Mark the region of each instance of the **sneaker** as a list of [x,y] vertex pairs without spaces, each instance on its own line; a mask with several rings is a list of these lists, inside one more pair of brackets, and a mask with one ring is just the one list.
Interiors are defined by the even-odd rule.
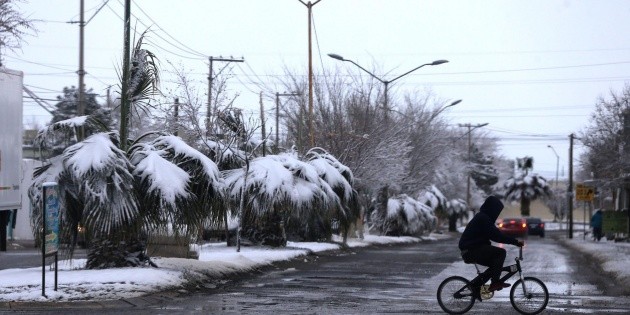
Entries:
[[488,291],[492,292],[493,291],[501,290],[504,288],[510,287],[510,285],[509,283],[501,282],[494,282],[496,283],[491,283],[488,289]]

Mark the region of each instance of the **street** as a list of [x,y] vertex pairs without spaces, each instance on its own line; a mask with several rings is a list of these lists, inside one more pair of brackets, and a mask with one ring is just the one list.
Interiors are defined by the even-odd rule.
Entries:
[[[299,263],[278,266],[273,270],[260,276],[233,283],[211,292],[199,293],[154,309],[170,313],[178,310],[183,313],[195,311],[214,313],[336,313],[353,314],[376,313],[442,313],[435,296],[439,282],[451,275],[462,275],[470,279],[475,275],[475,267],[462,263],[457,250],[456,239],[402,246],[368,248],[327,256],[313,257]],[[529,237],[524,253],[523,268],[525,275],[535,276],[544,281],[551,295],[545,314],[587,313],[630,313],[630,301],[626,298],[617,297],[614,288],[591,264],[558,245],[552,238]],[[509,288],[496,293],[492,299],[474,305],[471,314],[516,314],[509,301]],[[507,246],[508,254],[506,265],[512,263],[518,252],[517,247]]]
[[[64,303],[63,314],[83,314],[88,308],[91,313],[106,314],[187,314],[191,313],[252,314],[346,314],[419,313],[442,314],[435,296],[439,282],[451,275],[461,275],[469,279],[475,276],[475,267],[462,263],[456,245],[457,237],[445,240],[423,242],[411,245],[382,246],[354,249],[308,256],[297,260],[279,263],[271,267],[245,274],[237,279],[201,284],[199,290],[192,292],[177,292],[165,295],[107,303]],[[527,238],[522,265],[525,276],[535,276],[545,282],[551,296],[545,314],[570,314],[574,313],[597,314],[626,314],[630,312],[630,300],[617,294],[613,282],[607,280],[590,261],[584,259],[561,246],[550,235],[546,238],[532,237]],[[475,303],[469,314],[516,314],[509,301],[509,288],[496,293],[492,299]],[[508,254],[505,265],[511,264],[518,253],[517,247],[507,246]],[[39,313],[58,313],[60,309],[48,309],[45,304],[29,310]],[[507,282],[512,283],[517,279],[513,278]]]

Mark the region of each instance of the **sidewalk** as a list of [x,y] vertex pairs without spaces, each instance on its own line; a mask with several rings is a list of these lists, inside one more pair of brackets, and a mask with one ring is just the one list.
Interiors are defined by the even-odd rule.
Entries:
[[613,277],[622,294],[630,296],[630,242],[617,242],[606,240],[604,237],[599,243],[588,237],[584,238],[582,233],[575,233],[574,237],[570,240],[567,236],[559,237],[558,240],[569,248],[585,255],[597,263],[601,269]]

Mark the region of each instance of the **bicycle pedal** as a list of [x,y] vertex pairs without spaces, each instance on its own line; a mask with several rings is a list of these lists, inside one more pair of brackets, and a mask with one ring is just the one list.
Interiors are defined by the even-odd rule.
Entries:
[[479,291],[479,295],[482,300],[487,300],[493,297],[494,293],[493,291],[489,291],[489,289],[490,285],[482,285]]

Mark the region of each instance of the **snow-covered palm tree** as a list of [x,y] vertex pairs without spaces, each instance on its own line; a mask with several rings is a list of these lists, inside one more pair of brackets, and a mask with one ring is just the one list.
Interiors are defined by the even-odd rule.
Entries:
[[526,157],[518,160],[518,171],[516,175],[506,180],[503,185],[504,191],[504,198],[513,201],[519,201],[521,204],[521,216],[530,216],[530,205],[532,201],[542,197],[550,196],[552,192],[545,178],[537,174],[529,174],[529,172],[533,167],[533,159],[530,157]]
[[[199,226],[205,222],[216,222],[225,209],[222,205],[224,185],[217,167],[210,159],[185,144],[177,137],[152,133],[138,138],[133,144],[126,135],[129,122],[125,115],[121,115],[121,138],[114,132],[96,133],[64,150],[61,155],[52,158],[35,173],[34,183],[30,188],[29,193],[34,211],[33,228],[37,233],[42,219],[41,208],[41,183],[49,181],[58,182],[65,200],[63,233],[76,236],[77,226],[82,225],[93,241],[88,258],[88,267],[100,268],[113,266],[136,265],[143,257],[144,239],[153,233],[166,231],[192,238],[198,233]],[[128,91],[124,92],[130,101],[131,108],[121,108],[121,112],[142,110],[157,89],[158,73],[154,55],[141,47],[143,35],[141,36],[133,52],[132,63],[123,77],[129,77]],[[78,127],[87,124],[99,125],[92,118],[79,117],[55,123],[40,132],[39,139],[43,143],[51,136],[60,134],[71,137]],[[144,138],[153,140],[144,142]]]
[[546,197],[551,195],[551,191],[546,179],[538,174],[526,174],[526,175],[509,178],[504,184],[505,191],[504,195],[507,200],[515,201],[519,201],[521,205],[520,208],[522,216],[530,216],[530,206],[532,201],[542,197]]
[[[82,225],[92,240],[104,240],[108,247],[123,242],[131,246],[143,236],[160,231],[169,231],[191,238],[196,236],[198,225],[205,221],[216,223],[221,216],[225,188],[217,166],[207,157],[183,143],[179,138],[168,135],[159,136],[148,142],[137,142],[127,153],[119,148],[120,143],[116,132],[102,132],[93,135],[65,149],[61,155],[54,157],[36,171],[33,184],[29,190],[33,211],[33,227],[36,231],[42,222],[41,205],[41,184],[51,181],[58,182],[65,200],[65,207],[63,232],[70,238],[76,238],[77,227]],[[47,132],[63,131],[63,126],[74,128],[78,123],[90,121],[80,118],[55,123],[40,133],[44,139]],[[108,257],[90,256],[99,263],[92,266],[109,266]],[[92,252],[103,252],[97,241]]]
[[321,179],[325,181],[334,191],[340,201],[340,207],[332,209],[333,213],[331,213],[332,218],[340,223],[341,232],[343,237],[343,242],[347,243],[348,232],[352,223],[360,216],[360,205],[358,201],[358,192],[353,188],[354,182],[354,177],[352,172],[349,167],[341,163],[332,155],[322,148],[312,148],[304,155],[307,162],[315,168]]
[[427,232],[432,231],[435,227],[436,219],[432,209],[425,204],[405,194],[399,194],[399,195],[388,198],[386,212],[382,213],[378,211],[372,212],[372,227],[375,228],[385,235],[398,236],[420,236]]
[[[245,228],[245,234],[254,241],[271,245],[284,245],[286,241],[282,235],[285,225],[289,230],[292,226],[298,229],[297,236],[304,238],[315,237],[309,233],[313,231],[313,223],[323,224],[325,229],[330,233],[330,215],[331,209],[342,209],[341,200],[328,182],[321,177],[316,167],[309,163],[301,161],[292,153],[253,158],[249,163],[249,167],[223,171],[223,173],[230,197],[235,205],[243,198],[245,206],[241,215],[241,223]],[[340,178],[332,173],[326,176],[332,183]],[[352,189],[348,184],[342,184],[345,189]],[[270,220],[276,223],[271,222],[273,226],[269,226]]]

